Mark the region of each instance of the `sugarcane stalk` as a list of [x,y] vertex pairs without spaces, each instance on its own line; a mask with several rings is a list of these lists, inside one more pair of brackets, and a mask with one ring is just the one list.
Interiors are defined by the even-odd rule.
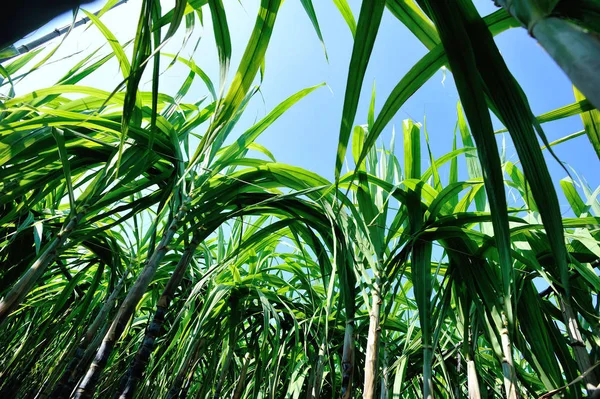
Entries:
[[480,394],[480,390],[477,373],[475,361],[472,359],[467,359],[467,375],[468,391],[469,399],[479,399],[481,398]]
[[199,359],[196,359],[195,361],[189,369],[184,383],[180,393],[179,399],[183,399],[187,398],[187,395],[191,386]]
[[9,314],[13,312],[35,285],[37,281],[44,273],[48,265],[52,263],[55,259],[59,250],[76,228],[85,213],[83,212],[76,213],[47,246],[40,256],[34,262],[29,269],[17,282],[0,302],[0,327],[5,322]]
[[384,345],[383,351],[382,368],[381,384],[380,391],[380,399],[387,399],[388,397],[388,375],[389,371],[388,366],[388,357],[387,350]]
[[600,107],[600,76],[597,72],[600,68],[600,36],[595,32],[589,30],[565,18],[560,18],[560,14],[555,13],[556,1],[549,5],[547,1],[531,0],[494,0],[496,4],[502,7],[511,15],[523,25],[563,70],[575,85],[589,100],[596,108]]
[[156,339],[160,337],[166,314],[176,290],[179,286],[184,277],[188,267],[199,244],[199,235],[195,234],[187,248],[184,251],[172,275],[164,289],[159,299],[155,313],[152,321],[146,330],[144,338],[137,352],[133,362],[127,374],[126,382],[124,387],[120,392],[119,399],[131,398],[135,392],[146,368],[151,355],[155,348]]
[[[63,313],[58,317],[50,317],[44,321],[34,333],[30,334],[21,347],[26,348],[33,347],[33,351],[26,353],[25,358],[28,362],[24,365],[17,365],[18,369],[14,374],[7,378],[7,381],[15,380],[16,384],[5,386],[0,394],[0,397],[12,396],[21,386],[40,358],[44,357],[44,353],[47,353],[48,344],[53,341],[51,337],[55,337],[58,329],[68,317],[68,313]],[[38,375],[46,375],[44,381],[35,398],[45,398],[49,394],[46,392],[50,387],[49,381],[53,380],[53,374],[38,371]],[[100,281],[104,268],[103,263],[100,263],[95,275],[92,285],[91,292],[92,295]],[[73,348],[68,347],[59,362],[60,364],[59,369],[61,369],[65,359],[73,353]],[[81,312],[85,313],[91,300],[90,292],[83,301],[84,310]],[[73,334],[76,334],[78,327],[78,323],[71,327]],[[45,369],[55,369],[48,364]],[[78,297],[74,292],[76,302]],[[9,371],[9,367],[4,371]],[[30,387],[30,392],[34,389]],[[72,288],[75,291],[76,286]]]
[[477,327],[471,326],[465,321],[465,344],[464,342],[467,371],[467,384],[469,399],[481,399],[481,395],[476,366],[474,358],[474,348],[478,340],[473,338],[473,331],[477,331]]
[[354,369],[354,321],[350,319],[346,322],[342,360],[342,384],[341,399],[348,399],[352,397],[352,388]]
[[196,363],[200,356],[201,351],[204,346],[205,342],[204,338],[200,339],[196,339],[192,344],[192,346],[188,352],[189,356],[186,357],[177,374],[174,380],[172,385],[167,394],[167,399],[172,399],[179,398],[183,383],[186,376],[189,370],[191,364]]
[[[123,287],[128,274],[131,268],[130,265],[126,270],[115,287],[110,295],[106,300],[91,324],[87,328],[79,343],[74,355],[59,380],[56,387],[49,397],[54,398],[62,398],[69,395],[73,387],[72,386],[73,377],[81,367],[80,365],[85,365],[82,361],[85,357],[86,350],[88,350],[95,337],[99,335],[98,333],[106,322],[109,313],[113,308],[117,298]],[[97,347],[93,349],[95,351]]]
[[431,345],[424,345],[423,348],[423,399],[433,399],[433,392],[432,369],[433,353],[433,349]]
[[[461,352],[459,351],[457,351],[456,363],[457,371],[457,375],[460,375],[461,373],[461,365],[462,367],[461,358]],[[456,385],[454,388],[454,396],[458,398],[459,396],[460,398],[460,392],[461,390],[459,385]]]
[[[567,299],[561,299],[560,302],[568,336],[571,340],[570,344],[573,349],[575,359],[579,369],[582,373],[592,368],[592,366],[587,349],[579,328],[579,324],[575,313],[569,300]],[[599,384],[597,376],[595,372],[585,373],[584,380],[588,395],[591,396],[595,393]]]
[[214,394],[213,398],[218,399],[228,371],[232,360],[237,339],[237,324],[239,320],[238,304],[239,300],[236,294],[235,295],[230,296],[230,318],[229,339],[227,353],[221,372]]
[[250,361],[250,357],[249,353],[246,353],[242,367],[239,379],[236,386],[233,396],[232,394],[232,399],[240,399],[244,391],[246,379],[247,372],[249,365]]
[[306,399],[313,399],[314,397],[315,374],[315,366],[311,366],[309,370],[308,379],[308,383],[306,391]]
[[92,363],[83,379],[78,386],[74,396],[76,399],[87,398],[92,396],[99,378],[107,363],[109,357],[117,341],[121,336],[125,328],[127,323],[133,314],[137,305],[141,299],[155,274],[160,262],[168,251],[167,245],[171,242],[179,225],[187,213],[189,201],[189,199],[186,199],[176,214],[173,219],[156,249],[146,264],[137,280],[129,291],[109,329],[108,330]]
[[376,278],[376,281],[373,287],[372,292],[371,310],[369,318],[370,320],[367,341],[365,365],[365,374],[363,396],[364,399],[374,399],[376,388],[377,360],[379,338],[381,333],[380,322],[380,311],[381,301],[379,283],[379,278]]
[[318,357],[316,367],[312,369],[312,376],[310,385],[307,391],[307,399],[316,399],[320,397],[321,386],[322,382],[324,367],[325,345],[323,341],[319,348]]
[[504,378],[504,382],[507,399],[517,399],[518,397],[516,386],[516,378],[512,355],[512,346],[510,340],[508,328],[508,323],[504,314],[503,315],[503,321],[504,325],[501,331],[501,342],[503,354],[502,366]]

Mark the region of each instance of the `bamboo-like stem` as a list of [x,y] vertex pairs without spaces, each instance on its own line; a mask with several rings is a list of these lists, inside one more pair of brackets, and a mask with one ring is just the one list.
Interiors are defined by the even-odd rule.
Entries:
[[469,399],[481,399],[481,394],[477,372],[474,350],[477,344],[477,338],[473,338],[473,331],[477,331],[477,326],[469,325],[465,322],[465,330],[466,332],[465,337],[469,337],[465,341],[465,352],[467,371],[467,383]]
[[323,372],[323,366],[325,350],[325,342],[322,342],[319,348],[317,356],[316,363],[310,370],[309,377],[309,381],[307,386],[306,395],[306,399],[316,399],[320,397],[320,391],[321,383]]
[[133,314],[137,305],[143,296],[157,269],[162,259],[168,251],[167,245],[171,242],[180,224],[187,212],[187,206],[190,202],[187,198],[174,217],[155,251],[147,262],[140,275],[128,293],[104,338],[96,355],[85,376],[77,388],[74,397],[78,399],[90,397],[92,396],[99,378],[117,341],[125,329],[127,323]]
[[319,349],[319,354],[317,366],[314,377],[314,382],[311,394],[311,398],[319,398],[321,393],[321,389],[324,369],[325,353],[325,342],[323,342]]
[[85,212],[78,212],[69,221],[60,231],[35,262],[31,266],[0,302],[0,327],[5,322],[8,316],[22,301],[34,286],[37,281],[44,273],[48,265],[54,261],[59,250],[76,228],[83,216]]
[[574,84],[589,100],[595,107],[600,107],[600,76],[597,72],[600,68],[600,38],[597,33],[588,30],[567,19],[560,18],[552,9],[547,9],[546,2],[539,2],[542,6],[531,0],[495,0],[496,4],[501,6],[527,29],[530,35],[534,37],[564,71]]
[[249,365],[250,361],[250,357],[249,353],[246,353],[238,382],[237,382],[235,390],[232,396],[232,399],[240,399],[244,391],[246,379],[247,372]]
[[183,383],[185,378],[189,371],[191,365],[196,363],[200,356],[201,351],[204,346],[205,342],[204,338],[200,339],[196,339],[192,344],[192,346],[189,351],[189,356],[187,356],[180,368],[174,380],[172,385],[167,394],[167,399],[172,399],[179,398]]
[[377,278],[372,290],[372,296],[369,328],[367,340],[365,367],[365,374],[363,396],[364,399],[374,399],[376,388],[377,360],[379,340],[381,329],[379,324],[380,322],[380,312],[381,300],[379,288],[379,279]]
[[[575,355],[575,359],[580,372],[584,372],[587,370],[591,369],[592,365],[583,338],[579,329],[579,324],[575,313],[569,300],[561,299],[560,302],[563,315],[566,327],[567,333],[571,341],[571,346]],[[584,378],[587,393],[591,396],[597,390],[598,382],[598,378],[595,372],[593,371],[586,374]]]
[[[432,314],[431,307],[432,280],[430,268],[431,260],[431,244],[418,243],[412,247],[413,283],[419,314],[419,320],[422,333],[423,367],[423,399],[433,399],[433,382],[432,375],[433,353],[433,338],[432,334],[431,321]],[[420,226],[420,221],[413,219],[414,227]]]
[[[89,348],[95,337],[99,336],[98,332],[102,329],[102,326],[106,324],[109,312],[113,309],[117,298],[122,289],[131,268],[130,265],[126,270],[92,322],[88,327],[80,341],[74,355],[59,380],[54,390],[49,397],[54,398],[61,398],[66,395],[68,396],[73,388],[71,384],[74,376],[80,368],[86,364],[81,362],[85,359],[85,353]],[[98,345],[101,341],[97,340]]]
[[346,322],[343,351],[342,360],[342,390],[341,399],[348,399],[352,397],[352,389],[354,369],[354,320],[350,320]]
[[506,395],[507,399],[517,399],[518,397],[516,386],[516,381],[512,355],[512,346],[510,341],[507,321],[504,319],[504,327],[501,332],[501,340],[503,355],[502,365]]
[[481,398],[480,394],[480,390],[475,361],[471,359],[467,359],[467,371],[468,391],[469,399],[479,399]]
[[423,399],[433,399],[433,391],[432,370],[433,350],[431,346],[423,346]]
[[[17,374],[13,377],[12,373],[6,380],[16,379],[17,383],[10,388],[9,393],[4,395],[0,391],[0,397],[12,396],[21,385],[26,380],[26,376],[30,373],[38,361],[47,354],[48,344],[56,334],[59,327],[69,318],[65,312],[59,317],[51,317],[47,319],[39,326],[35,333],[30,334],[22,346],[24,348],[32,347],[36,349],[26,355],[28,361],[25,366],[19,364]],[[58,358],[58,367],[52,366],[49,362],[44,368],[44,372],[38,369],[37,374],[45,376],[36,396],[39,399],[47,398],[54,386],[54,382],[57,381],[69,358],[71,358],[75,350],[75,345],[67,345],[67,347]],[[93,294],[96,290],[100,282],[104,268],[104,263],[100,262],[88,292],[85,295],[76,293],[77,285],[73,286],[74,296],[75,301],[82,297],[82,314],[86,313],[92,299]],[[73,278],[59,259],[55,260],[67,280],[71,282]],[[68,337],[77,333],[79,323],[77,321],[71,329],[71,333],[67,334],[65,338],[67,342],[71,341]],[[30,386],[29,391],[31,392],[35,389]],[[3,391],[10,386],[10,385],[3,387]],[[5,373],[11,368],[6,368]]]
[[[462,366],[461,359],[461,354],[460,350],[458,351],[457,352],[456,363],[457,371],[457,375],[461,375],[461,371]],[[459,385],[457,384],[454,388],[454,396],[457,398],[461,396],[460,392],[461,390]]]
[[199,236],[196,234],[182,255],[172,275],[164,289],[158,302],[156,311],[152,321],[146,330],[145,336],[137,352],[134,360],[127,374],[126,384],[119,394],[119,399],[131,398],[135,392],[146,368],[151,355],[155,348],[156,339],[160,337],[166,314],[170,305],[172,299],[176,291],[184,277],[188,267],[199,244]]
[[232,294],[229,299],[230,305],[230,323],[227,353],[215,391],[213,398],[218,399],[226,377],[230,364],[233,359],[234,350],[237,343],[237,325],[239,321],[239,313],[238,308],[239,300],[237,296]]
[[387,399],[388,397],[388,372],[389,374],[388,365],[388,355],[384,345],[383,351],[382,368],[381,384],[380,391],[380,399]]

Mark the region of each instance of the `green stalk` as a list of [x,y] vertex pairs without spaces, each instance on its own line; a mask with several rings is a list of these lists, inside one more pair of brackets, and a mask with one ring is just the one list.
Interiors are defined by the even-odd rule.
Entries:
[[246,381],[246,377],[248,368],[250,361],[250,357],[249,353],[246,353],[238,382],[237,382],[235,390],[232,396],[232,399],[240,399],[244,391]]
[[432,367],[433,355],[433,348],[429,345],[424,345],[423,348],[423,399],[432,399],[433,397]]
[[549,6],[547,1],[535,0],[496,0],[497,4],[501,6],[524,26],[565,72],[574,84],[596,107],[600,107],[600,67],[600,38],[598,34],[582,27],[573,22],[554,15],[554,8],[557,1],[549,2],[555,4]]
[[[579,324],[575,313],[570,302],[561,298],[560,302],[561,308],[566,326],[567,333],[571,341],[570,344],[573,350],[578,367],[581,373],[584,373],[592,367],[587,349],[579,328]],[[584,380],[587,392],[590,396],[594,394],[597,389],[599,383],[596,373],[592,372],[585,374]]]
[[144,337],[133,362],[128,371],[126,383],[119,396],[120,399],[131,398],[134,394],[146,368],[151,355],[155,348],[156,339],[160,337],[164,320],[172,299],[184,276],[196,250],[200,242],[198,234],[195,234],[192,240],[182,255],[158,302],[156,311],[152,321],[147,329]]
[[[131,267],[128,267],[110,295],[106,300],[101,308],[81,339],[73,357],[60,378],[56,387],[50,396],[53,398],[61,398],[69,395],[72,390],[72,386],[74,377],[80,369],[87,364],[82,362],[85,358],[85,354],[90,348],[94,351],[98,348],[90,345],[101,330],[102,326],[106,325],[108,315],[113,308],[117,298],[124,284]],[[97,340],[98,345],[101,342]]]
[[[190,372],[190,366],[196,363],[200,356],[202,350],[205,344],[205,339],[204,338],[200,339],[196,339],[193,343],[192,346],[188,352],[188,356],[184,360],[183,364],[181,365],[172,385],[167,394],[166,399],[172,399],[179,398],[182,390],[182,386],[187,374]],[[193,366],[191,368],[193,371]]]
[[516,386],[516,378],[513,361],[512,352],[512,346],[510,340],[508,328],[508,323],[505,317],[503,317],[504,327],[501,331],[501,340],[503,355],[502,367],[503,369],[505,390],[507,399],[517,399],[518,397]]
[[[39,395],[40,399],[48,398],[55,388],[72,357],[76,351],[77,347],[77,342],[70,342],[71,335],[69,334],[66,339],[69,343],[66,349],[60,358],[57,366],[53,364],[47,366],[51,371],[47,374],[48,376],[43,386]],[[95,274],[94,279],[90,287],[85,294],[83,299],[84,305],[72,328],[73,333],[76,333],[79,329],[80,324],[87,318],[91,303],[96,293],[104,272],[104,263],[101,262]],[[55,331],[51,334],[54,335]]]
[[[56,345],[60,348],[60,344],[57,344],[54,340],[64,323],[71,319],[67,311],[59,315],[59,308],[55,305],[54,309],[50,315],[42,324],[37,331],[29,335],[27,340],[23,347],[30,347],[34,349],[26,354],[25,358],[27,361],[26,365],[19,365],[16,377],[17,384],[13,386],[12,393],[16,392],[29,374],[37,372],[40,375],[44,375],[47,381],[51,376],[39,370],[33,368],[40,359],[50,355],[48,351],[49,344]],[[93,282],[86,296],[82,301],[84,308],[81,312],[85,313],[100,281],[104,270],[104,264],[100,263],[95,274]],[[77,334],[79,323],[75,323],[67,335]],[[71,287],[71,294],[74,297],[73,302],[78,302],[76,291],[77,285]],[[62,357],[66,357],[72,353],[72,348],[67,348]],[[43,385],[38,396],[44,396],[44,387]],[[69,305],[65,303],[62,307],[68,309]],[[61,272],[66,271],[64,264]],[[65,362],[58,362],[62,365]],[[34,340],[29,343],[29,339]],[[35,379],[39,380],[39,377]]]
[[354,370],[354,321],[351,319],[346,322],[343,351],[342,360],[342,390],[341,399],[348,399],[352,397],[352,386]]
[[369,328],[367,340],[365,367],[365,374],[363,396],[364,399],[372,399],[375,397],[376,385],[377,363],[377,356],[379,340],[381,331],[380,325],[380,308],[381,304],[380,289],[380,279],[378,275],[371,291],[372,296]]
[[85,376],[77,388],[74,396],[76,399],[87,398],[93,396],[96,385],[102,372],[106,366],[109,357],[117,341],[121,336],[125,328],[128,321],[133,314],[137,305],[146,291],[162,259],[168,250],[167,246],[172,240],[179,225],[187,213],[188,209],[189,199],[186,199],[173,219],[159,244],[131,289],[130,289],[117,314],[106,334],[96,355]]
[[382,370],[381,382],[380,393],[380,399],[388,399],[388,377],[389,373],[388,362],[388,354],[387,350],[384,345],[383,349]]
[[78,212],[69,221],[60,231],[39,257],[0,302],[0,327],[5,322],[9,314],[13,312],[31,290],[37,281],[44,273],[48,265],[54,261],[60,249],[75,229],[85,213],[83,212]]
[[222,388],[232,360],[233,360],[234,351],[237,344],[237,325],[240,319],[240,313],[238,309],[239,299],[237,295],[232,295],[229,300],[230,304],[229,336],[227,353],[214,394],[213,398],[218,399]]
[[475,360],[474,359],[474,347],[476,344],[477,338],[473,339],[473,332],[478,330],[477,322],[471,323],[465,316],[469,314],[466,304],[462,313],[463,315],[464,333],[463,338],[464,342],[463,345],[467,366],[467,382],[469,399],[480,399],[481,397],[480,389]]
[[317,364],[314,370],[312,378],[311,383],[307,392],[307,399],[316,399],[320,397],[321,387],[323,375],[324,367],[324,360],[326,347],[323,341],[319,348]]

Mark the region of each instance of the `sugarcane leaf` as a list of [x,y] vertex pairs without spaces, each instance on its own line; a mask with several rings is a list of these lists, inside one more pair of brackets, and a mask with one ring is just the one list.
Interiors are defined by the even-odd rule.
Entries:
[[316,34],[322,45],[325,57],[328,62],[328,57],[326,47],[315,11],[312,0],[300,0],[312,24]]
[[429,50],[431,50],[441,43],[435,27],[431,21],[413,0],[388,0],[386,4],[388,10],[406,26]]
[[231,40],[225,11],[222,0],[209,0],[208,2],[211,13],[213,24],[213,29],[218,51],[220,67],[220,77],[221,87],[223,86],[228,72],[232,49],[231,44]]
[[357,26],[356,21],[352,12],[348,4],[347,0],[333,0],[334,4],[338,9],[345,21],[351,32],[353,37],[357,36],[356,35]]
[[[596,109],[588,109],[587,112],[582,112],[581,117],[584,127],[585,131],[587,134],[588,138],[596,152],[597,155],[600,159],[600,112]],[[577,88],[573,87],[575,98],[577,101],[581,102],[586,100],[584,96]]]
[[61,129],[52,128],[52,133],[56,141],[58,150],[62,165],[65,179],[68,191],[71,213],[74,214],[76,208],[75,201],[75,197],[72,183],[69,158],[67,152],[65,144],[64,133]]
[[473,50],[468,44],[470,40],[464,26],[463,18],[455,6],[444,2],[425,1],[431,11],[433,20],[436,25],[448,59],[469,125],[476,142],[479,157],[482,167],[485,185],[491,210],[495,237],[499,253],[499,261],[502,272],[503,292],[508,321],[512,324],[512,313],[509,300],[513,284],[513,269],[511,260],[507,206],[503,184],[502,170],[491,121],[485,99],[484,90]]
[[263,61],[270,39],[281,0],[262,0],[260,8],[252,34],[249,40],[235,76],[227,93],[220,103],[208,132],[204,135],[188,166],[188,172],[199,160],[200,156],[208,151],[214,139],[240,108]]
[[362,85],[364,77],[379,27],[385,6],[385,1],[381,0],[375,0],[362,3],[357,28],[356,38],[354,42],[350,63],[345,95],[335,168],[335,179],[338,181],[349,140],[357,109]]
[[[495,105],[503,122],[508,128],[522,163],[525,176],[531,188],[532,194],[538,205],[538,209],[551,241],[555,259],[561,272],[561,280],[568,296],[569,295],[567,255],[561,218],[561,214],[557,196],[553,186],[552,180],[535,134],[535,119],[523,92],[503,61],[491,34],[472,3],[461,0],[459,4],[466,21],[478,69],[487,88],[489,97]],[[548,145],[541,129],[537,126],[542,139]]]

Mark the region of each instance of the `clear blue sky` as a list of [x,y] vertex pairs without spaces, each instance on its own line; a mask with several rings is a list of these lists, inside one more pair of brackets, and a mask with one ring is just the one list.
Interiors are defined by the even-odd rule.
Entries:
[[[332,0],[313,0],[328,51],[329,63],[325,58],[321,45],[299,0],[286,0],[281,8],[266,59],[266,76],[261,88],[262,97],[256,96],[233,134],[239,134],[281,101],[298,90],[323,82],[327,84],[296,105],[266,131],[257,141],[272,152],[278,161],[302,167],[332,179],[348,68],[352,47],[352,35]],[[515,28],[496,37],[497,43],[511,71],[523,87],[535,114],[543,113],[575,101],[569,80],[537,43],[522,28]],[[386,9],[367,72],[356,122],[365,123],[371,88],[375,81],[377,90],[376,113],[380,108],[392,89],[406,72],[426,53],[426,48]],[[434,156],[438,157],[451,150],[458,98],[450,72],[442,84],[443,74],[441,70],[405,104],[387,128],[382,138],[388,145],[393,124],[397,127],[397,150],[402,148],[401,123],[406,117],[422,123],[425,114]],[[225,1],[233,47],[230,79],[234,74],[255,20],[260,0]],[[559,157],[587,179],[593,191],[600,183],[597,158],[587,138],[582,136],[554,148]],[[133,37],[140,0],[131,0],[126,4],[105,15],[102,20],[115,32],[122,44]],[[205,11],[202,38],[194,58],[218,86],[218,65],[209,12]],[[86,48],[93,49],[105,43],[92,26],[85,31],[81,27],[66,41],[61,52],[64,56]],[[67,66],[77,62],[77,56],[70,60],[47,67],[34,79],[17,86],[17,94],[22,94],[36,87],[47,85],[51,76],[60,76]],[[581,119],[577,116],[543,125],[548,138],[552,141],[582,129]],[[84,84],[112,90],[121,77],[114,62]],[[173,94],[189,73],[184,67],[174,67],[162,75],[161,90]],[[194,101],[208,93],[198,78],[185,100]],[[566,174],[556,161],[546,156],[556,185]],[[491,0],[474,0],[480,11],[484,16],[496,9]],[[69,22],[69,16],[63,16],[38,31],[36,36]],[[180,55],[189,56],[199,34],[195,34]],[[183,34],[175,37],[169,45],[172,52],[178,51]],[[516,161],[516,154],[506,134],[508,159]],[[360,6],[360,0],[348,0],[357,19]],[[98,1],[85,7],[95,11],[104,1]],[[569,209],[561,195],[562,211]],[[427,157],[423,157],[424,168],[428,166]],[[169,9],[168,2],[163,1],[164,9]],[[464,160],[458,165],[465,171]]]

